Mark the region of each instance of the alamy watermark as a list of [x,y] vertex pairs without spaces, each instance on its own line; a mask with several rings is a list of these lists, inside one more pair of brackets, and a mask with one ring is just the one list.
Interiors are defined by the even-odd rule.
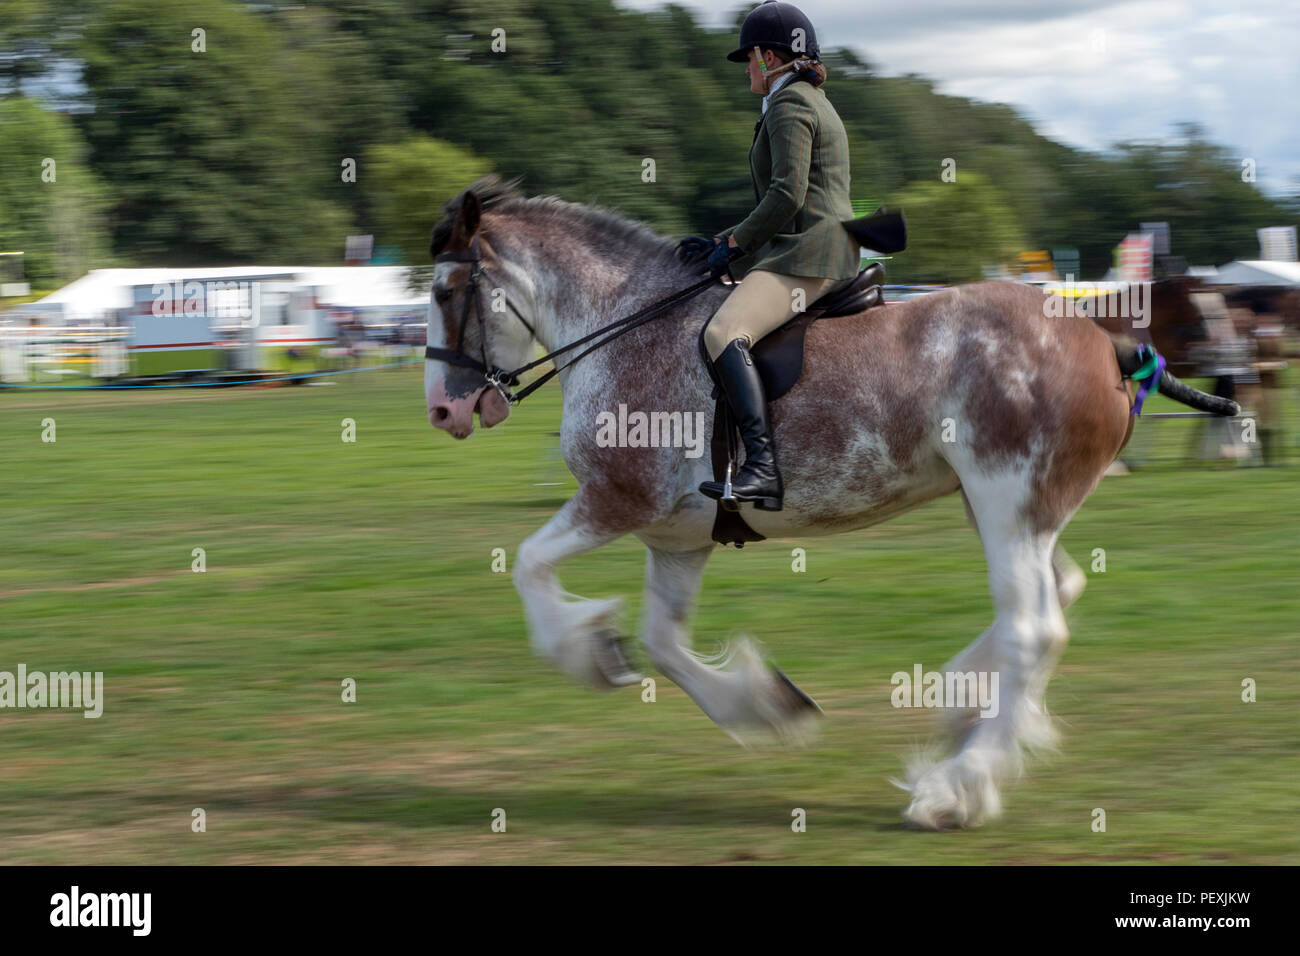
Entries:
[[82,892],[78,885],[72,885],[68,893],[57,893],[50,897],[51,911],[49,920],[51,926],[60,928],[95,927],[129,927],[135,937],[150,936],[152,894],[147,892],[113,893]]
[[28,671],[25,664],[19,664],[16,672],[0,671],[0,708],[19,708],[82,709],[86,719],[99,718],[103,712],[103,672],[52,672]]
[[995,718],[999,712],[999,675],[997,671],[941,672],[924,672],[921,664],[914,664],[913,673],[898,671],[891,676],[891,684],[896,685],[890,695],[892,707],[954,708],[963,709],[978,708],[981,718]]
[[658,411],[628,411],[626,404],[620,403],[617,411],[600,411],[596,417],[596,442],[599,447],[666,447],[686,449],[685,458],[699,458],[703,454],[705,438],[704,412]]
[[1105,318],[1131,319],[1132,328],[1146,328],[1150,325],[1151,291],[1152,284],[1146,281],[1117,283],[1113,287],[1092,283],[1078,283],[1068,279],[1061,283],[1053,283],[1043,291],[1048,292],[1043,305],[1044,316],[1048,318],[1083,317],[1092,319]]
[[153,284],[151,291],[153,298],[151,309],[153,316],[204,316],[215,319],[251,319],[260,315],[261,283],[249,281],[220,281],[176,280],[171,282]]

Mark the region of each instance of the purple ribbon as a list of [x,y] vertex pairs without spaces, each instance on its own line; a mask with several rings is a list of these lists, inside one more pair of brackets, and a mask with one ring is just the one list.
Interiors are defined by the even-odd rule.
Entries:
[[1141,414],[1144,402],[1148,395],[1158,391],[1160,379],[1166,367],[1165,357],[1157,353],[1155,368],[1149,375],[1142,379],[1136,394],[1130,416]]

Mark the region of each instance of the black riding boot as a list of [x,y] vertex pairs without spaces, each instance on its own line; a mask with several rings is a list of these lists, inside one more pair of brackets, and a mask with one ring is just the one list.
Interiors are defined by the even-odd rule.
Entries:
[[[753,502],[756,508],[777,512],[783,508],[783,483],[774,458],[774,447],[764,387],[745,340],[739,338],[732,341],[712,363],[727,402],[737,423],[745,447],[745,461],[732,480],[732,494],[737,501]],[[713,499],[723,498],[724,486],[722,482],[708,481],[700,485],[700,492]]]

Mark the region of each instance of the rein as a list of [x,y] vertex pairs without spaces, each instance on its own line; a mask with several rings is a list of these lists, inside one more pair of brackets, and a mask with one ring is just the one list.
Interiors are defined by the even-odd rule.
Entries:
[[[481,373],[488,384],[495,388],[510,405],[518,405],[522,400],[565,368],[624,334],[663,314],[675,306],[692,299],[717,281],[711,276],[660,299],[636,311],[516,369],[508,371],[488,363],[486,330],[478,292],[479,279],[483,272],[476,236],[467,252],[445,252],[435,256],[435,262],[467,262],[472,265],[455,349],[426,346],[425,358],[473,369]],[[520,375],[601,336],[607,336],[573,358],[562,367],[558,365],[516,393],[510,389],[518,385]],[[471,307],[478,320],[480,331],[481,360],[465,354],[462,349],[466,329],[469,324]],[[510,305],[523,325],[535,336],[534,328]]]

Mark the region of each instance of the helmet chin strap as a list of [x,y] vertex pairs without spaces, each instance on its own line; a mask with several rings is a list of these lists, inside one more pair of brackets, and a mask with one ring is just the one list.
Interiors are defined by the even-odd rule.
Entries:
[[769,95],[772,81],[787,71],[805,68],[813,62],[812,58],[804,57],[793,60],[771,69],[767,67],[760,47],[755,45],[754,49],[758,56],[758,61],[760,66],[763,91],[764,95]]

